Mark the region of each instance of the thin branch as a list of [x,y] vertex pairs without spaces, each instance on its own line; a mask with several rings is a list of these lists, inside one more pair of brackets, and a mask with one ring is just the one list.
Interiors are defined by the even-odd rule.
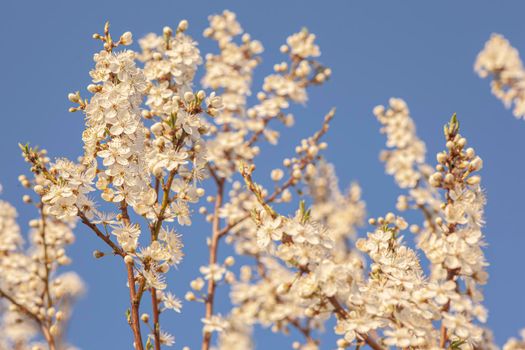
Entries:
[[[212,237],[210,245],[210,251],[209,262],[210,266],[217,263],[218,242],[221,237],[220,232],[220,225],[219,210],[221,207],[223,202],[224,184],[224,179],[215,177],[217,185],[217,195],[215,199],[214,211],[212,223]],[[208,285],[207,296],[205,300],[205,318],[210,319],[213,314],[214,302],[216,283],[214,279],[210,278],[208,281]],[[211,342],[212,332],[204,332],[201,350],[209,350]]]
[[45,232],[46,228],[46,221],[44,211],[44,205],[42,201],[40,204],[40,213],[42,224],[41,230],[42,240],[44,255],[44,263],[45,275],[43,279],[45,286],[44,292],[47,299],[47,308],[51,308],[53,304],[50,292],[49,283],[50,272],[50,268],[48,258],[48,252]]
[[[41,230],[42,240],[44,255],[44,268],[45,274],[43,278],[44,286],[44,295],[43,302],[45,298],[47,301],[47,309],[51,308],[53,304],[49,286],[50,270],[50,264],[48,256],[48,248],[46,240],[46,220],[44,212],[44,205],[41,201],[39,208],[42,224]],[[41,327],[43,335],[47,342],[50,350],[54,350],[56,347],[55,339],[54,338],[50,331],[51,323],[51,319],[45,316],[44,318],[44,322],[41,323]]]
[[303,334],[308,343],[319,345],[319,341],[315,339],[311,336],[311,329],[302,325],[301,324],[298,319],[293,319],[287,316],[286,321],[287,321],[296,328],[299,332]]
[[152,302],[153,316],[153,331],[155,347],[155,350],[160,350],[161,348],[160,333],[160,321],[159,304],[157,296],[156,289],[155,288],[151,288],[150,290]]
[[78,216],[79,216],[83,224],[87,226],[101,239],[111,248],[112,248],[113,253],[122,257],[122,258],[126,256],[125,252],[118,246],[105,234],[94,224],[89,220],[83,212],[79,210],[78,212]]
[[156,240],[164,219],[164,215],[170,202],[169,194],[171,189],[172,184],[177,171],[177,169],[175,169],[170,172],[168,176],[168,180],[165,186],[163,186],[163,196],[160,210],[155,223],[153,224],[151,229],[152,239]]
[[16,301],[14,298],[1,289],[0,290],[0,297],[3,297],[19,309],[21,312],[35,321],[39,324],[43,323],[42,322],[42,321],[37,315],[33,313],[25,306]]
[[135,350],[143,350],[143,344],[140,326],[139,311],[140,301],[137,297],[135,286],[135,281],[133,269],[133,263],[126,264],[127,269],[128,285],[130,294],[131,308],[131,313],[130,326],[132,330],[134,336]]
[[[140,326],[140,318],[139,314],[140,300],[139,296],[143,294],[137,294],[135,287],[134,266],[133,260],[131,263],[126,263],[128,279],[128,285],[130,293],[131,312],[131,316],[130,325],[133,332],[135,343],[135,350],[143,350],[143,344]],[[128,212],[127,204],[124,199],[120,204],[120,210],[122,215],[122,219],[125,225],[128,226],[130,225],[130,220]]]
[[[272,194],[265,199],[264,204],[269,204],[275,201],[279,195],[289,188],[295,185],[298,181],[291,175],[284,184],[276,188]],[[312,140],[316,143],[320,140],[321,137],[325,135],[329,128],[329,124],[333,118],[335,114],[335,109],[331,109],[325,117],[322,124],[321,129],[312,136]],[[219,236],[221,237],[225,235],[232,229],[243,222],[250,217],[250,213],[246,213],[246,214],[236,221],[227,225],[219,231]],[[311,163],[314,160],[309,156],[307,155],[300,159],[299,167],[299,171],[305,169],[307,165]]]

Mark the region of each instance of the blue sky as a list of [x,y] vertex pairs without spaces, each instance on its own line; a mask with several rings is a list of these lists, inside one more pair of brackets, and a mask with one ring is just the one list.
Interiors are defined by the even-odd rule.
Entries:
[[[0,182],[4,187],[3,197],[19,207],[21,225],[27,229],[27,220],[36,214],[21,204],[21,195],[26,192],[17,183],[16,177],[27,170],[16,143],[28,141],[46,148],[52,156],[77,157],[81,150],[82,116],[68,113],[67,92],[86,89],[92,64],[92,54],[100,48],[90,35],[100,32],[105,21],[110,19],[115,35],[130,30],[136,38],[153,31],[160,32],[164,25],[176,26],[181,18],[190,20],[190,32],[200,43],[202,51],[215,50],[215,46],[201,35],[210,14],[229,9],[237,13],[243,28],[265,45],[264,61],[256,73],[256,87],[281,57],[277,50],[288,35],[305,26],[317,34],[322,53],[321,61],[333,69],[333,77],[323,88],[313,88],[307,107],[293,108],[298,125],[279,144],[260,157],[263,170],[278,166],[277,157],[289,155],[300,138],[313,132],[330,106],[337,106],[337,116],[329,133],[330,145],[325,156],[336,165],[343,186],[354,179],[361,184],[370,216],[377,216],[393,209],[399,191],[378,160],[378,154],[384,145],[384,137],[378,133],[379,126],[371,112],[374,105],[387,103],[389,96],[401,97],[407,101],[421,137],[427,144],[430,162],[443,146],[442,126],[455,111],[462,123],[462,132],[484,160],[483,182],[488,198],[486,213],[487,256],[491,264],[489,285],[485,287],[486,304],[490,311],[488,325],[493,328],[499,344],[525,326],[525,282],[523,270],[525,263],[525,235],[521,220],[525,206],[524,159],[521,155],[525,147],[525,122],[517,120],[490,94],[489,83],[478,78],[471,69],[476,56],[492,32],[504,34],[519,51],[525,52],[523,21],[525,1],[443,1],[437,2],[407,1],[197,1],[6,1],[0,3],[0,80],[1,132],[0,143]],[[128,303],[123,266],[113,259],[92,260],[92,251],[102,246],[82,227],[77,233],[77,242],[70,252],[74,261],[72,268],[79,272],[88,285],[88,294],[79,302],[70,331],[70,340],[82,349],[128,349],[129,330],[123,315]],[[208,226],[201,224],[181,230],[186,246],[186,258],[180,269],[170,274],[172,289],[182,298],[190,281],[208,257],[204,247]],[[202,305],[185,303],[183,315],[165,316],[164,327],[174,333],[177,339],[176,350],[187,344],[196,349],[200,341]],[[280,348],[288,348],[291,339],[257,331],[259,350],[285,343]],[[323,349],[333,348],[333,337],[327,336]],[[220,302],[219,309],[225,310],[226,303]],[[225,258],[227,248],[219,253]],[[226,300],[224,291],[219,297]]]

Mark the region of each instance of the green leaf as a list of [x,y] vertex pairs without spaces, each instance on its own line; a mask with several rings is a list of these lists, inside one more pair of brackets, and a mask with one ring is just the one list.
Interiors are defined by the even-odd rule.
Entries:
[[466,340],[454,340],[456,341],[452,341],[449,348],[452,350],[461,350],[461,345],[465,344],[466,342]]

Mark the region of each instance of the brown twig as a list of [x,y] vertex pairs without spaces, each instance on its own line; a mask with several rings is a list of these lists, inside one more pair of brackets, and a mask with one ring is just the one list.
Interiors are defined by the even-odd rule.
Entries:
[[131,264],[126,264],[127,270],[128,282],[130,295],[131,309],[131,313],[130,326],[132,330],[134,336],[135,350],[143,350],[143,345],[141,332],[140,325],[139,312],[140,300],[137,296],[135,288],[135,281],[133,268],[134,264],[130,263]]
[[[297,181],[291,174],[284,184],[276,188],[272,194],[265,199],[264,204],[269,204],[275,201],[279,195],[289,188],[295,185]],[[312,136],[312,140],[316,143],[320,140],[321,137],[325,135],[329,128],[329,124],[333,118],[335,114],[335,109],[331,109],[325,117],[322,125],[320,130],[319,130]],[[232,229],[250,217],[250,213],[246,213],[246,214],[236,221],[228,224],[218,232],[220,237],[225,235]],[[307,165],[311,163],[313,160],[310,156],[306,155],[299,161],[299,170],[305,169]]]
[[18,308],[21,312],[35,321],[39,324],[41,324],[42,320],[35,314],[30,311],[27,307],[23,305],[18,302],[11,296],[1,289],[0,290],[0,297],[4,298]]
[[126,256],[125,252],[118,246],[105,234],[94,224],[89,220],[83,212],[79,210],[78,212],[78,216],[79,216],[83,224],[90,228],[97,236],[101,239],[112,249],[113,253],[122,257]]
[[151,288],[150,290],[152,302],[153,316],[153,331],[155,347],[155,350],[161,350],[160,331],[160,322],[159,317],[160,319],[159,310],[159,304],[157,296],[156,289],[155,288]]
[[37,315],[33,313],[25,306],[16,301],[14,298],[2,290],[0,288],[0,297],[4,298],[12,304],[21,312],[36,322],[39,326],[45,339],[48,344],[50,350],[56,350],[56,347],[54,339],[50,332],[48,325],[45,324],[42,319],[40,319]]
[[[339,302],[335,296],[326,298],[334,308],[334,312],[338,318],[346,319],[350,316],[347,311]],[[384,348],[377,342],[375,338],[365,333],[357,333],[359,337],[365,341],[372,349],[377,350],[384,350]],[[254,188],[257,188],[251,177],[251,172],[253,168],[247,169],[249,168],[244,167],[241,173],[247,183],[249,189],[253,191]],[[310,273],[308,267],[304,266],[300,266],[300,273]],[[254,192],[261,205],[266,205],[265,201],[261,196]]]
[[169,195],[174,178],[177,172],[176,168],[169,173],[168,178],[166,185],[162,186],[163,188],[163,196],[159,213],[155,222],[151,227],[151,231],[152,239],[156,240],[164,219],[164,215],[170,202],[170,198]]
[[287,316],[286,321],[295,327],[305,338],[307,342],[312,344],[319,345],[319,341],[315,339],[311,336],[311,329],[302,325],[301,324],[298,319],[293,319]]
[[[139,314],[140,300],[141,293],[137,294],[135,287],[134,266],[133,260],[131,263],[126,263],[128,280],[128,285],[130,294],[131,312],[130,326],[132,330],[134,336],[135,348],[137,350],[143,350],[143,344],[140,326],[140,318]],[[124,199],[120,204],[120,209],[123,223],[127,226],[131,225],[130,224],[130,220],[128,212],[127,204]]]
[[[224,184],[225,180],[221,178],[217,178],[217,195],[215,199],[214,211],[212,223],[212,236],[210,246],[210,251],[209,262],[210,266],[217,263],[217,259],[218,243],[221,236],[220,233],[220,226],[219,209],[221,208],[223,201]],[[208,281],[208,286],[207,295],[205,301],[205,318],[210,319],[213,314],[214,302],[216,283],[214,279],[210,278]],[[212,333],[206,331],[203,336],[202,346],[201,350],[209,350],[211,341]]]
[[[44,268],[45,274],[43,278],[44,286],[44,295],[43,300],[46,299],[47,303],[47,308],[51,308],[53,304],[49,286],[50,270],[50,264],[48,256],[48,248],[46,240],[46,220],[44,212],[44,205],[42,201],[39,206],[42,225],[41,230],[43,250],[44,252]],[[51,320],[46,317],[43,321],[41,325],[42,332],[49,346],[49,349],[52,350],[56,348],[55,341],[54,337],[49,330],[51,326]]]
[[49,286],[50,268],[48,258],[48,252],[45,232],[46,228],[46,224],[44,210],[44,205],[41,201],[40,206],[40,213],[42,224],[41,230],[43,250],[44,254],[44,266],[45,274],[43,280],[45,287],[44,291],[47,302],[47,307],[49,308],[53,305],[52,301]]

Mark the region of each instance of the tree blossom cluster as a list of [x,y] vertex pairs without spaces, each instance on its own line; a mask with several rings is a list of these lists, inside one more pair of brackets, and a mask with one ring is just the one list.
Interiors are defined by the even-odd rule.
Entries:
[[482,78],[492,77],[491,88],[493,94],[504,103],[507,108],[513,107],[513,113],[516,118],[525,118],[525,71],[518,50],[512,46],[506,38],[499,34],[493,34],[486,43],[482,51],[479,53],[474,66],[476,73]]
[[[54,347],[62,349],[76,349],[73,345],[67,343],[64,332],[72,313],[75,300],[83,294],[85,286],[82,280],[75,272],[63,270],[71,261],[65,249],[76,240],[73,231],[77,221],[60,219],[54,213],[53,206],[46,204],[42,195],[24,195],[23,201],[36,209],[38,216],[29,221],[29,230],[26,241],[17,222],[17,211],[10,203],[0,200],[0,302],[2,335],[0,339],[0,349],[45,349]],[[22,186],[40,188],[48,181],[42,176],[37,174],[32,180],[22,175],[19,179]],[[46,164],[49,160],[43,151],[39,151],[36,155]]]
[[[297,118],[290,112],[292,104],[306,104],[310,89],[326,83],[332,72],[319,61],[320,51],[315,35],[304,29],[288,37],[279,50],[283,56],[259,87],[254,87],[254,70],[260,65],[263,45],[244,31],[233,12],[211,15],[203,36],[217,43],[217,52],[202,56],[196,41],[188,33],[189,23],[183,19],[175,29],[164,27],[160,35],[151,33],[139,40],[140,52],[124,49],[134,42],[129,31],[114,40],[106,23],[103,33],[92,36],[103,46],[95,55],[87,99],[79,92],[70,93],[71,111],[84,115],[83,154],[76,160],[50,159],[46,152],[25,144],[20,146],[35,178],[19,177],[23,186],[34,190],[34,197],[25,196],[23,201],[36,207],[40,217],[31,221],[27,248],[16,220],[16,210],[7,202],[0,202],[0,290],[2,326],[0,349],[73,349],[64,336],[74,302],[83,292],[83,281],[72,272],[57,272],[70,262],[65,250],[74,240],[74,230],[83,225],[102,245],[93,258],[112,258],[121,264],[130,302],[125,316],[133,337],[124,345],[139,350],[161,349],[175,344],[175,336],[160,316],[166,311],[182,312],[182,300],[170,291],[176,284],[173,271],[185,257],[181,233],[191,228],[196,215],[211,224],[206,240],[207,263],[192,271],[196,276],[186,288],[184,300],[202,304],[202,350],[254,350],[253,330],[259,326],[278,333],[299,335],[291,344],[292,349],[312,350],[321,348],[422,349],[498,350],[490,331],[482,325],[488,320],[481,288],[488,280],[483,229],[485,198],[479,173],[484,163],[460,132],[459,122],[454,114],[444,129],[444,150],[429,162],[424,141],[419,138],[407,104],[396,97],[372,110],[386,139],[386,149],[379,154],[386,170],[404,193],[397,198],[396,211],[368,220],[368,232],[364,234],[367,209],[357,182],[342,191],[334,167],[322,155],[328,144],[324,141],[336,109],[328,111],[315,133],[300,140],[292,153],[262,178],[269,178],[265,185],[255,182],[257,156],[266,148],[278,143],[282,126],[291,127]],[[476,70],[483,76],[494,75],[493,92],[507,104],[514,103],[516,116],[523,116],[521,80],[523,69],[518,53],[500,36],[493,36],[477,59]],[[217,288],[228,288],[232,308],[224,315],[216,313]],[[336,344],[321,344],[321,335],[328,327],[337,337]],[[502,350],[525,349],[524,341],[511,338]],[[418,211],[421,222],[408,223],[400,214],[409,211]],[[219,256],[221,244],[230,245],[235,256]],[[189,341],[174,329],[178,345]],[[195,80],[201,65],[205,69],[200,82]],[[414,244],[404,237],[407,231],[414,235]],[[205,182],[212,192],[205,194]]]

